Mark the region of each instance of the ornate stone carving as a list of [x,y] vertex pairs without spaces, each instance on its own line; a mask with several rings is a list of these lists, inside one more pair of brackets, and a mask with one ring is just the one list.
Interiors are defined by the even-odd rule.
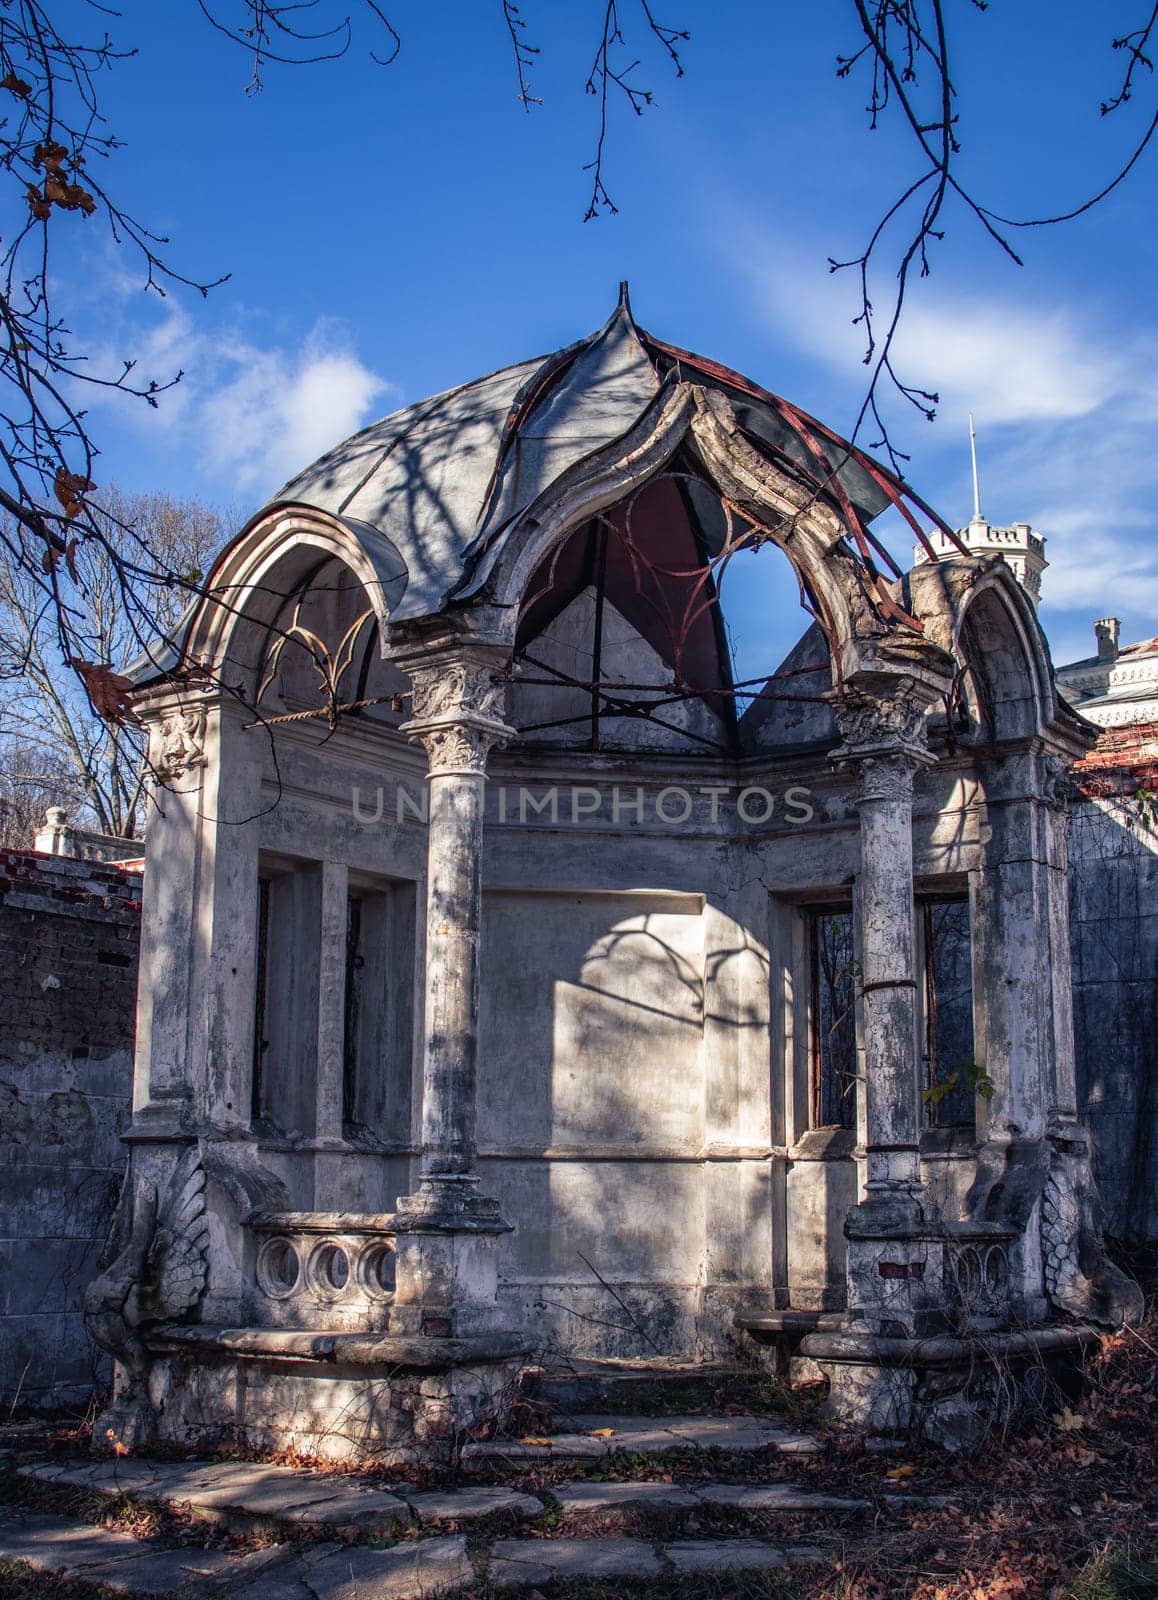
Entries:
[[889,683],[876,693],[850,689],[834,699],[834,709],[842,740],[840,756],[853,756],[860,752],[898,746],[922,753],[926,744],[926,717],[929,705],[928,691],[914,680],[898,679]]
[[429,761],[428,776],[451,773],[464,773],[484,775],[489,750],[505,736],[467,724],[454,724],[409,730],[411,739],[420,740],[426,749]]
[[1046,802],[1058,810],[1064,811],[1068,808],[1071,799],[1070,770],[1069,764],[1059,756],[1049,755],[1042,760],[1042,793]]
[[505,682],[495,667],[489,663],[457,659],[445,663],[411,667],[413,720],[418,721],[458,718],[466,716],[502,723],[505,706]]
[[130,1447],[145,1441],[150,1429],[150,1408],[145,1389],[148,1361],[141,1330],[147,1324],[182,1317],[195,1308],[204,1293],[208,1273],[209,1231],[205,1200],[206,1174],[196,1144],[182,1155],[160,1201],[155,1187],[147,1186],[140,1192],[128,1243],[108,1268],[90,1284],[83,1298],[84,1320],[92,1339],[119,1362],[118,1400],[99,1422],[93,1438]]
[[206,759],[203,749],[207,714],[202,706],[179,706],[163,716],[160,725],[160,758],[157,764],[157,774],[164,782],[176,778],[195,768],[205,765]]
[[862,800],[906,800],[911,797],[917,764],[911,755],[904,752],[863,757],[858,764],[859,789],[858,798]]
[[1108,1259],[1105,1249],[1099,1202],[1090,1167],[1088,1145],[1077,1128],[1065,1126],[1051,1131],[1049,1167],[1041,1198],[1041,1241],[1046,1292],[1053,1305],[1078,1317],[1111,1327],[1140,1321],[1144,1310],[1143,1294],[1137,1283]]
[[412,740],[423,743],[429,758],[429,777],[457,773],[484,775],[489,749],[511,737],[512,731],[503,720],[506,684],[498,669],[491,661],[457,657],[408,667],[411,676],[413,717],[402,728]]

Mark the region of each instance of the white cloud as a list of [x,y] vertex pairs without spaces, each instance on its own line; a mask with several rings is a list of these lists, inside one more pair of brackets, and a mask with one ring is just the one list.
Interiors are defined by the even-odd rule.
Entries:
[[[1050,566],[1043,578],[1043,619],[1060,661],[1090,652],[1093,617],[1116,613],[1129,641],[1158,633],[1158,456],[1153,443],[1158,414],[1158,326],[1125,329],[1097,306],[1046,302],[1028,276],[1018,281],[1019,297],[955,283],[947,275],[916,283],[904,309],[896,346],[897,369],[906,381],[926,385],[940,395],[937,429],[917,434],[907,418],[896,429],[897,437],[914,450],[911,474],[924,495],[950,519],[963,522],[969,517],[966,414],[975,412],[981,443],[982,508],[995,522],[1029,521],[1046,536]],[[841,410],[858,405],[866,380],[862,342],[850,321],[858,310],[857,285],[850,274],[827,275],[820,261],[752,232],[754,246],[739,261],[755,310],[778,340],[823,363],[838,379]],[[907,554],[907,541],[892,539],[896,554]]]
[[[181,371],[181,381],[160,397],[156,410],[109,390],[95,399],[113,409],[118,427],[129,427],[154,444],[160,439],[170,459],[182,457],[195,461],[217,489],[261,502],[326,450],[366,424],[374,404],[392,391],[388,382],[359,359],[346,328],[332,319],[319,320],[297,344],[262,343],[230,326],[208,328],[171,299],[144,330],[134,320],[117,336],[133,349],[136,378],[164,383]],[[91,361],[94,370],[115,373],[121,365],[110,339],[98,344]]]
[[[938,414],[950,424],[975,411],[993,425],[1066,419],[1090,414],[1115,396],[1142,387],[1150,410],[1154,401],[1153,360],[1158,338],[1124,351],[1118,337],[1062,305],[1048,306],[1033,298],[1028,279],[1024,299],[985,294],[955,284],[946,276],[911,284],[894,345],[895,366],[903,379],[939,394]],[[740,263],[757,311],[778,337],[862,386],[866,379],[863,333],[851,324],[860,309],[858,284],[853,272],[827,273],[819,259],[778,242],[746,251]],[[878,334],[885,328],[891,308],[889,284],[874,293]]]
[[217,468],[230,474],[239,489],[258,487],[268,493],[357,429],[364,420],[371,402],[388,386],[335,338],[332,330],[316,328],[301,349],[293,351],[246,348],[230,352],[220,366],[224,382],[202,394],[197,408],[205,453]]
[[1088,333],[1064,310],[1030,309],[995,300],[954,296],[950,304],[914,304],[906,307],[896,346],[900,370],[913,370],[940,394],[940,415],[950,423],[976,411],[992,426],[1087,416],[1132,382],[1129,367],[1114,345]]

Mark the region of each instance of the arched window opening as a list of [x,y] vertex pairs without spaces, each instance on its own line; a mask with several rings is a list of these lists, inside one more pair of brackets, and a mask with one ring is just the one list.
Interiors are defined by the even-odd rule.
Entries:
[[621,502],[578,526],[544,556],[527,584],[516,635],[512,715],[525,743],[593,750],[666,749],[734,756],[772,744],[830,741],[833,721],[822,696],[832,685],[828,623],[812,590],[766,529],[717,492],[691,461],[677,461]]

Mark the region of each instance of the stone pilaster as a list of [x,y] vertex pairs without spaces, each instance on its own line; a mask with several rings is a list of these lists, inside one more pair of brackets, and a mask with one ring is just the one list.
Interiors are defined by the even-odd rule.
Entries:
[[428,755],[429,806],[421,1175],[418,1193],[399,1202],[399,1210],[417,1216],[499,1225],[497,1206],[478,1195],[475,1162],[483,805],[486,761],[490,750],[513,733],[503,719],[504,693],[497,655],[480,647],[466,646],[404,663],[413,681],[413,716],[402,728]]
[[864,1071],[862,1119],[866,1178],[864,1194],[847,1218],[849,1317],[879,1332],[913,1333],[925,1306],[938,1298],[939,1254],[927,1247],[935,1220],[927,1217],[921,1189],[919,1148],[922,1114],[918,1065],[912,830],[912,798],[915,773],[932,759],[926,745],[925,718],[933,693],[915,679],[887,678],[866,689],[847,691],[835,706],[843,743],[833,756],[857,771],[861,850],[857,897],[860,921],[862,1038]]

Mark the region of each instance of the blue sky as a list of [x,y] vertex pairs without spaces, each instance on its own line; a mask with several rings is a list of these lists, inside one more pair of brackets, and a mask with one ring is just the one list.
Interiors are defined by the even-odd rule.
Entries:
[[[397,63],[383,70],[368,59],[369,31],[342,62],[269,70],[262,94],[247,97],[248,60],[207,26],[193,0],[127,0],[109,31],[139,50],[103,82],[103,108],[126,147],[114,159],[123,203],[171,239],[170,256],[191,275],[233,275],[210,295],[144,296],[128,253],[112,249],[97,219],[62,218],[72,235],[57,267],[74,297],[74,323],[102,363],[133,355],[150,376],[187,375],[157,410],[105,399],[91,409],[105,481],[196,496],[248,513],[319,452],[376,415],[486,371],[569,342],[603,322],[622,278],[629,278],[637,320],[664,338],[730,363],[848,432],[864,389],[852,283],[827,271],[826,258],[851,256],[914,167],[899,131],[867,132],[864,83],[835,80],[835,51],[856,42],[852,6],[841,0],[776,5],[756,0],[662,0],[659,19],[691,29],[682,81],[640,30],[637,0],[619,0],[656,104],[640,119],[613,105],[606,180],[620,213],[584,224],[596,106],[582,91],[602,9],[594,0],[522,0],[528,38],[543,49],[531,78],[542,107],[520,108],[499,0],[395,0],[388,10],[404,41]],[[1026,266],[1011,265],[958,208],[908,306],[900,350],[904,373],[942,394],[936,422],[897,412],[895,435],[910,454],[909,479],[950,521],[965,522],[971,507],[966,414],[976,414],[984,511],[995,521],[1029,520],[1048,537],[1043,615],[1059,661],[1089,652],[1094,616],[1119,614],[1127,639],[1158,632],[1158,542],[1153,505],[1158,484],[1158,317],[1155,312],[1155,150],[1107,203],[1070,226],[1020,235]],[[1152,113],[1152,85],[1112,119],[1097,115],[1122,66],[1109,39],[1137,23],[1137,4],[994,0],[985,14],[956,0],[964,171],[998,211],[1021,215],[1064,210],[1108,178]],[[753,593],[733,619],[744,652],[775,644],[774,606]]]

